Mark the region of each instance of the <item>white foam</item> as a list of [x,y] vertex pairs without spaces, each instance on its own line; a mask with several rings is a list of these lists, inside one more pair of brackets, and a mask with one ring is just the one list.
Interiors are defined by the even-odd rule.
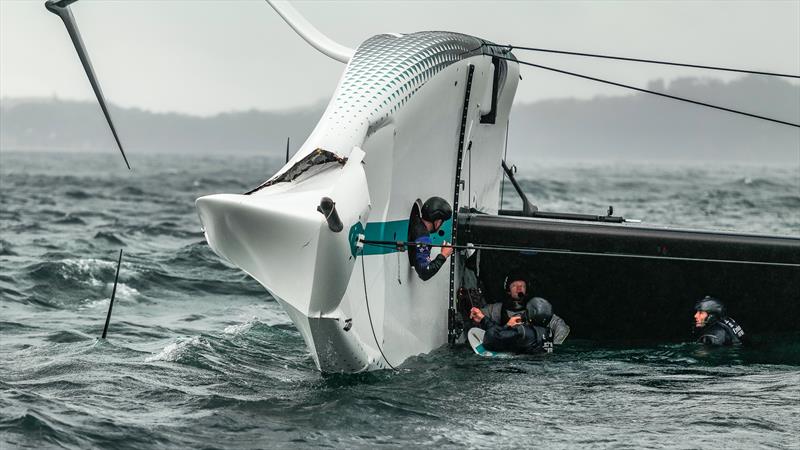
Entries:
[[62,261],[63,266],[59,270],[59,274],[64,280],[75,279],[81,280],[93,286],[101,286],[103,283],[94,276],[96,272],[104,266],[116,267],[112,262],[100,260],[92,258],[70,258]]
[[86,298],[81,301],[81,305],[78,309],[91,309],[101,307],[99,306],[107,307],[110,299],[109,298],[99,299],[94,299]]
[[[132,300],[141,293],[135,288],[122,283],[118,283],[116,295],[115,300]],[[109,283],[108,286],[113,290],[113,283]]]
[[155,355],[146,358],[144,362],[164,361],[168,361],[172,362],[176,361],[184,354],[192,348],[202,348],[208,350],[212,350],[211,346],[206,340],[199,336],[195,336],[188,338],[179,338],[179,340],[166,346],[162,351]]
[[[115,297],[115,302],[124,301],[130,301],[135,299],[140,294],[138,290],[123,283],[118,283],[117,290]],[[110,298],[109,296],[108,298],[96,299],[86,298],[82,300],[79,309],[91,309],[100,307],[107,308]],[[107,285],[109,292],[113,289],[113,283],[107,283]]]
[[[61,261],[62,266],[59,270],[59,274],[64,280],[76,279],[95,287],[99,287],[106,284],[105,276],[98,278],[101,271],[107,268],[111,268],[115,270],[117,265],[116,261],[112,261],[93,258],[69,258]],[[127,278],[131,276],[131,271],[126,270],[122,266],[119,273]]]
[[260,322],[258,318],[255,316],[243,323],[234,325],[227,326],[223,331],[223,333],[231,335],[238,335],[246,332],[252,328],[252,327]]

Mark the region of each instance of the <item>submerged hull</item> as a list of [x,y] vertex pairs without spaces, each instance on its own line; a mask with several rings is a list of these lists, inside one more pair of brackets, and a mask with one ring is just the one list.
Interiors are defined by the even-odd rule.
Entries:
[[480,273],[489,297],[500,298],[504,269],[516,265],[526,267],[535,278],[534,292],[552,302],[556,312],[570,324],[573,338],[612,340],[685,340],[691,331],[694,302],[708,294],[724,301],[730,313],[750,335],[797,332],[800,313],[800,238],[737,234],[733,233],[529,218],[464,214],[459,240],[463,242],[479,242],[485,245],[517,246],[550,249],[538,252],[480,251]]

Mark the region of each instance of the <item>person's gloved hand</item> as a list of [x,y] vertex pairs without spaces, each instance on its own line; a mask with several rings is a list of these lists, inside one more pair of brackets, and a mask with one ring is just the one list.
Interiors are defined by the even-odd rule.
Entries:
[[446,245],[450,245],[449,244],[446,240],[443,244],[444,245],[441,249],[441,254],[446,258],[450,257],[450,256],[453,252],[453,248]]
[[507,323],[507,326],[512,327],[514,327],[522,324],[522,317],[520,316],[512,316]]
[[479,323],[482,321],[485,316],[482,311],[478,308],[476,307],[472,307],[470,311],[470,317],[474,322]]

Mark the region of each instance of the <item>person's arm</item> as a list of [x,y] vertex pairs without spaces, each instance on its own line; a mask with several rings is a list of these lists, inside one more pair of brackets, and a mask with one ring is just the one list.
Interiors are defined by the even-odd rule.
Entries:
[[[473,306],[470,311],[469,317],[473,321],[475,325],[485,330],[484,324],[492,324],[494,323],[489,316],[487,312],[482,309]],[[484,322],[484,318],[488,320],[487,322]]]
[[512,327],[499,325],[486,315],[481,322],[481,326],[486,332],[483,341],[484,347],[489,350],[498,351],[504,351],[513,350],[520,337],[524,336],[524,327],[520,326],[514,326]]
[[525,330],[521,323],[520,317],[515,317],[510,320],[508,326],[502,326],[495,322],[488,314],[484,314],[479,308],[473,307],[470,312],[470,318],[481,328],[486,331],[483,340],[484,347],[489,350],[498,351],[514,350],[515,346],[519,339],[525,335]]
[[425,281],[433,277],[443,265],[447,258],[441,254],[436,256],[431,262],[430,255],[430,248],[431,240],[429,236],[422,236],[416,239],[415,243],[419,244],[416,249],[415,262],[414,266],[417,273],[420,278]]
[[498,324],[492,319],[488,313],[482,309],[476,307],[472,307],[470,311],[470,319],[472,319],[477,326],[485,330],[495,327],[502,327]]

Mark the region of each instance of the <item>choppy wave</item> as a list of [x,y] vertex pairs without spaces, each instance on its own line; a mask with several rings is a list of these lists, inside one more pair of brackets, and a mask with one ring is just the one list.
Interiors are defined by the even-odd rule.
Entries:
[[213,351],[209,342],[200,336],[195,336],[185,339],[181,339],[164,347],[158,354],[146,358],[145,362],[161,361],[180,362],[181,358],[189,354],[196,353],[196,349],[209,351]]
[[64,216],[54,221],[54,223],[66,225],[88,225],[85,221],[79,217],[70,213],[69,213]]
[[13,245],[9,242],[3,239],[0,239],[0,256],[13,256],[18,255],[11,249],[13,249]]
[[[352,375],[320,375],[300,335],[280,307],[259,284],[218,258],[203,240],[193,201],[204,193],[239,192],[268,178],[280,162],[254,157],[138,157],[135,177],[107,173],[118,154],[102,155],[55,155],[40,159],[24,154],[3,155],[0,231],[0,447],[93,447],[134,448],[374,446],[517,447],[534,435],[537,443],[561,447],[715,447],[721,434],[741,446],[791,447],[795,443],[797,406],[800,402],[800,350],[797,338],[730,352],[708,352],[689,344],[597,347],[589,342],[571,342],[549,358],[479,359],[464,349],[445,348],[412,359],[398,371]],[[555,166],[517,175],[530,198],[542,210],[602,214],[613,204],[615,213],[656,223],[697,228],[731,228],[746,232],[800,235],[798,168],[601,166]],[[112,290],[119,247],[125,252],[107,340],[100,339]],[[504,207],[520,207],[515,191],[504,186]]]
[[94,234],[94,239],[100,239],[106,241],[107,243],[121,246],[125,246],[125,242],[114,234],[113,232],[100,231]]

